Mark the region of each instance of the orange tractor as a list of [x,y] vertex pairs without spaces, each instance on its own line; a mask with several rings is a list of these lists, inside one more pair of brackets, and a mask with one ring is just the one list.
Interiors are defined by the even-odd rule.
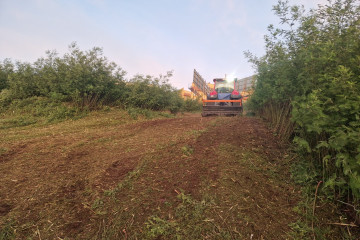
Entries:
[[214,88],[207,97],[207,100],[203,100],[203,107],[202,116],[219,115],[219,116],[224,115],[228,115],[232,116],[241,115],[243,110],[242,97],[239,92],[235,89],[237,78],[233,79],[215,78],[214,81]]

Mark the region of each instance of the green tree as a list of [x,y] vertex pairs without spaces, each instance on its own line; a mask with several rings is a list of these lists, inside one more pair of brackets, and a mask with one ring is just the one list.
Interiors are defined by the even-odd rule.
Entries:
[[253,109],[257,110],[270,120],[280,124],[285,123],[281,119],[284,106],[290,106],[289,114],[297,127],[295,132],[296,140],[300,148],[304,146],[308,158],[327,181],[326,186],[332,188],[337,188],[340,195],[350,189],[355,199],[360,199],[360,126],[359,122],[360,110],[360,11],[359,2],[355,0],[336,0],[307,12],[300,6],[289,6],[287,1],[280,1],[273,9],[280,20],[282,28],[269,27],[269,35],[265,37],[266,49],[266,55],[260,58],[247,54],[251,62],[255,64],[258,72],[256,88],[250,102]]
[[6,73],[8,73],[7,81],[1,80],[8,87],[12,94],[13,98],[23,99],[28,97],[37,96],[50,97],[58,100],[71,101],[82,107],[86,107],[95,108],[99,105],[104,103],[109,104],[116,101],[121,98],[125,90],[125,82],[124,77],[126,73],[114,63],[109,61],[103,55],[102,49],[97,47],[85,52],[80,50],[76,43],[72,43],[69,47],[69,53],[66,53],[63,57],[59,57],[56,51],[46,51],[46,57],[39,58],[34,64],[17,62],[15,65],[15,71],[10,68],[12,64],[8,62],[1,67],[1,79],[6,79]]
[[5,59],[2,64],[1,62],[0,65],[0,91],[9,87],[9,81],[8,79],[10,74],[13,73],[14,69],[14,67],[12,63],[9,59]]
[[183,101],[180,96],[178,91],[169,84],[169,80],[172,75],[172,72],[169,72],[165,75],[161,75],[157,78],[149,76],[138,75],[131,79],[127,84],[127,88],[126,105],[136,107],[149,109],[154,110],[170,110],[174,112],[179,111],[182,106]]

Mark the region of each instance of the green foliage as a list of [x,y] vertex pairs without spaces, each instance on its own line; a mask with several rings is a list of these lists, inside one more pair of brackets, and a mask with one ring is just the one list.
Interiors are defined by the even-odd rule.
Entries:
[[1,120],[5,127],[22,126],[32,124],[38,121],[37,117],[47,117],[49,122],[80,116],[88,110],[99,109],[103,106],[119,106],[128,110],[130,116],[135,119],[142,115],[149,119],[154,117],[153,111],[170,111],[172,115],[182,111],[192,111],[198,107],[191,101],[184,102],[178,91],[169,84],[169,80],[172,75],[172,71],[158,77],[137,75],[129,80],[125,79],[125,72],[113,62],[109,62],[104,56],[101,48],[95,47],[87,51],[81,51],[75,42],[69,45],[69,51],[62,56],[58,55],[56,51],[47,51],[46,56],[38,59],[33,63],[19,62],[14,63],[7,59],[0,63],[0,113],[7,116],[15,113],[32,115],[31,117],[23,116],[13,119],[8,118]]
[[181,109],[183,102],[178,92],[168,82],[173,73],[169,72],[164,76],[160,75],[157,79],[151,76],[146,76],[138,75],[133,78],[127,83],[126,88],[126,92],[125,105],[139,108],[155,110],[169,110],[173,113],[177,113]]
[[231,239],[231,236],[228,231],[222,230],[214,223],[214,219],[210,219],[206,217],[213,203],[204,200],[200,201],[194,200],[191,196],[181,192],[177,197],[181,202],[175,207],[175,214],[164,217],[154,216],[149,217],[146,223],[146,230],[144,234],[144,239],[201,239],[205,238],[218,239]]
[[281,1],[272,9],[281,20],[282,28],[277,28],[272,25],[269,26],[269,35],[265,37],[266,47],[266,55],[260,58],[255,57],[249,53],[246,54],[256,66],[258,71],[255,91],[250,101],[251,108],[261,113],[271,105],[276,106],[291,103],[291,114],[293,122],[297,125],[294,140],[303,156],[309,159],[325,181],[326,188],[335,189],[338,197],[346,196],[346,192],[350,190],[356,202],[360,199],[360,64],[360,3],[355,0],[336,0],[305,13],[303,6],[289,6],[287,2]]
[[184,102],[184,103],[183,107],[184,111],[188,112],[192,112],[201,111],[202,109],[202,103],[197,99],[186,99]]
[[16,117],[18,118],[8,119],[0,121],[1,124],[0,129],[4,129],[8,128],[19,127],[31,125],[36,123],[38,121],[34,118],[22,117]]
[[11,102],[6,108],[5,117],[0,120],[0,129],[25,126],[33,124],[40,122],[45,123],[50,123],[59,121],[67,119],[77,119],[82,117],[86,115],[87,111],[85,109],[81,110],[76,107],[69,106],[59,101],[55,101],[51,99],[44,97],[29,97],[31,98],[20,99],[16,99]]
[[2,62],[4,63],[0,63],[0,92],[4,89],[8,88],[9,86],[9,82],[8,80],[9,74],[13,73],[14,69],[14,67],[12,63],[9,59],[6,59]]
[[151,216],[146,223],[147,229],[147,237],[151,239],[155,239],[160,236],[165,237],[169,240],[172,236],[175,240],[176,238],[177,232],[179,229],[178,224],[175,222],[168,221],[164,220],[157,216]]
[[32,64],[26,63],[16,62],[14,67],[7,59],[0,67],[0,79],[6,78],[6,84],[2,84],[10,90],[13,99],[22,99],[35,96],[49,97],[56,100],[69,101],[76,103],[80,107],[96,108],[101,104],[106,104],[111,103],[119,99],[123,95],[125,82],[123,78],[126,73],[114,63],[107,60],[102,54],[102,48],[95,48],[85,52],[80,50],[76,43],[72,43],[69,47],[69,52],[60,57],[55,51],[46,51],[46,57],[40,58]]
[[319,175],[316,171],[314,165],[313,166],[310,162],[303,160],[298,161],[295,165],[294,163],[291,170],[291,176],[294,181],[298,184],[304,187],[314,184],[316,184],[317,178],[318,180]]
[[293,231],[289,234],[292,239],[310,239],[311,237],[311,229],[307,224],[303,222],[298,220],[297,222],[289,224],[292,230]]
[[0,240],[8,240],[15,239],[15,231],[13,227],[14,223],[15,222],[6,222],[2,227],[1,225],[0,232]]
[[148,109],[136,108],[130,107],[126,109],[131,118],[134,118],[132,119],[137,120],[140,115],[143,116],[147,119],[152,119],[155,115],[156,114],[152,111]]
[[192,147],[185,145],[187,146],[183,146],[181,149],[184,156],[190,156],[192,155],[194,150],[193,149]]

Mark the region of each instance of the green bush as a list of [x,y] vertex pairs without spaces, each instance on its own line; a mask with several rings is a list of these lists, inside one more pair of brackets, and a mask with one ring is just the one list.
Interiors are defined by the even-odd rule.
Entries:
[[255,91],[250,100],[250,106],[275,124],[292,124],[282,120],[286,115],[296,126],[292,136],[296,135],[295,142],[299,147],[300,152],[320,174],[320,178],[326,181],[324,185],[333,189],[337,197],[346,197],[346,192],[351,194],[356,201],[360,200],[360,74],[360,3],[355,0],[335,0],[324,6],[320,6],[307,12],[300,6],[289,6],[286,2],[280,1],[273,9],[281,20],[282,28],[276,28],[272,25],[269,26],[269,35],[265,37],[266,45],[266,54],[260,58],[247,54],[251,61],[256,65],[258,73]]
[[183,110],[187,112],[192,112],[201,111],[202,109],[202,103],[197,99],[186,99],[184,102],[183,106]]
[[128,106],[158,111],[159,110],[169,110],[173,113],[177,112],[181,109],[183,102],[182,98],[180,97],[179,92],[175,89],[168,83],[169,79],[173,74],[169,71],[166,75],[155,78],[151,76],[146,76],[138,75],[133,78],[126,84],[125,89],[125,105]]
[[80,109],[75,106],[68,105],[59,101],[54,101],[53,99],[45,97],[32,97],[24,99],[16,99],[12,101],[6,108],[6,110],[3,110],[4,119],[0,120],[1,128],[7,128],[25,126],[33,124],[40,122],[46,123],[59,121],[67,119],[77,119],[82,117],[86,115],[87,113],[86,109]]
[[[137,119],[139,114],[149,119],[153,117],[153,111],[170,111],[173,115],[183,110],[192,111],[198,107],[195,103],[190,101],[184,102],[178,91],[169,84],[169,80],[172,75],[172,71],[158,77],[137,75],[129,80],[125,80],[125,72],[113,62],[109,62],[103,55],[102,49],[97,47],[87,51],[81,51],[75,42],[69,46],[69,52],[60,57],[55,51],[47,51],[46,56],[38,59],[33,63],[21,62],[12,63],[8,58],[0,64],[0,111],[3,115],[8,113],[17,114],[30,114],[32,118],[43,118],[50,122],[64,119],[80,117],[89,110],[100,109],[104,106],[119,106],[127,110],[132,118]],[[27,125],[21,119],[11,120],[7,117],[7,121],[13,121],[13,125]]]
[[69,52],[60,57],[55,51],[47,51],[45,57],[40,58],[32,64],[19,62],[13,63],[7,59],[0,66],[0,91],[4,89],[8,89],[12,99],[23,99],[36,96],[39,97],[48,97],[57,101],[70,101],[77,104],[80,107],[97,108],[103,104],[110,104],[116,101],[123,96],[125,83],[124,78],[125,72],[113,62],[109,62],[103,55],[102,49],[97,47],[85,52],[80,50],[76,43],[72,43],[69,47]]

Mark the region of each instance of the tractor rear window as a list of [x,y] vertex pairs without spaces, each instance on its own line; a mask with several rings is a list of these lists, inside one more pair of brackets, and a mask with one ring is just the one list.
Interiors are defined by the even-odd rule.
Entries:
[[215,86],[215,90],[219,93],[231,93],[234,89],[234,82],[232,81],[222,80],[224,81],[216,81]]

